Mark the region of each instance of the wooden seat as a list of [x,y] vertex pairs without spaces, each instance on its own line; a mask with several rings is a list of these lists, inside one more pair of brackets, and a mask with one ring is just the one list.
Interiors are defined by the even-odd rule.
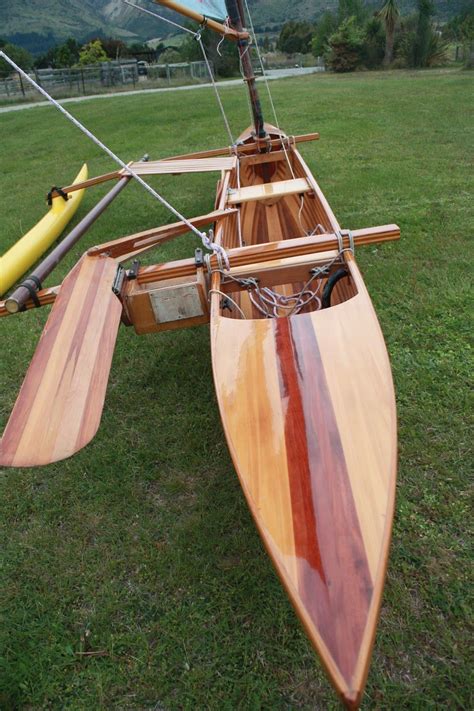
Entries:
[[298,179],[286,180],[254,185],[237,189],[229,189],[227,203],[229,205],[241,204],[245,202],[266,200],[278,198],[289,195],[306,193],[312,190],[306,178],[300,178]]

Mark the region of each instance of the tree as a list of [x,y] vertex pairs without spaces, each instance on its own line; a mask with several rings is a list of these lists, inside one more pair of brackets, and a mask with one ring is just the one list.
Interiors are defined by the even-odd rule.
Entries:
[[368,12],[363,3],[362,0],[339,0],[338,11],[338,23],[339,25],[346,20],[354,16],[357,24],[362,25],[368,16]]
[[[7,42],[3,42],[2,50],[19,66],[26,71],[31,68],[33,64],[33,59],[31,54],[26,50],[16,45]],[[3,58],[0,62],[0,76],[5,77],[9,76],[13,70],[10,64],[9,65]]]
[[389,66],[393,60],[393,55],[395,31],[400,14],[400,13],[396,0],[385,0],[384,4],[378,14],[384,25],[386,37],[385,44],[385,53],[383,62],[384,66]]
[[385,50],[385,42],[386,36],[380,19],[376,15],[369,19],[365,26],[363,50],[363,62],[366,67],[370,69],[379,68],[383,61]]
[[418,18],[415,41],[413,49],[413,62],[415,67],[423,67],[428,65],[428,57],[430,46],[432,39],[432,33],[431,18],[434,13],[433,0],[417,0],[418,12]]
[[335,15],[330,12],[326,12],[321,18],[312,37],[311,48],[312,53],[315,57],[319,57],[325,54],[328,48],[328,43],[329,37],[337,30],[337,21]]
[[80,51],[79,63],[82,65],[88,65],[107,61],[108,58],[100,40],[98,39],[90,42],[82,47]]
[[364,37],[362,29],[358,26],[356,17],[352,16],[344,21],[333,35],[329,39],[330,54],[327,61],[334,72],[346,72],[353,71],[361,65],[363,60]]
[[276,45],[277,49],[288,54],[303,53],[309,53],[313,31],[313,27],[308,22],[288,21],[283,25]]

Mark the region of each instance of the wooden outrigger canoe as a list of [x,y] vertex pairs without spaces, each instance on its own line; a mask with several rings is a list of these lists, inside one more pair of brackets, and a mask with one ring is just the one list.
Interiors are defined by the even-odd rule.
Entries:
[[[72,455],[91,441],[99,426],[118,328],[122,323],[143,334],[210,323],[214,383],[225,436],[246,499],[268,553],[302,623],[345,707],[358,709],[366,681],[381,601],[393,518],[396,471],[396,417],[393,384],[385,344],[371,301],[354,257],[355,247],[399,238],[396,224],[351,231],[343,230],[296,146],[319,135],[291,137],[263,121],[237,0],[225,0],[250,94],[254,124],[231,147],[178,156],[149,163],[122,164],[121,170],[62,189],[67,193],[109,180],[155,174],[216,171],[220,173],[214,211],[89,248],[60,286],[39,290],[32,301],[23,291],[0,305],[0,317],[39,305],[54,304],[0,443],[0,466],[41,466]],[[200,248],[193,258],[143,267],[135,260],[130,270],[123,263],[176,236],[212,224],[213,241],[202,242],[214,251],[204,259]],[[38,273],[49,273],[51,264],[44,263]]]
[[[6,293],[11,286],[26,273],[29,268],[41,257],[63,231],[78,209],[84,194],[84,189],[75,191],[67,200],[58,195],[52,198],[51,207],[47,214],[6,252],[0,259],[0,295]],[[88,172],[87,165],[84,164],[75,179],[73,184],[79,184],[87,179]]]

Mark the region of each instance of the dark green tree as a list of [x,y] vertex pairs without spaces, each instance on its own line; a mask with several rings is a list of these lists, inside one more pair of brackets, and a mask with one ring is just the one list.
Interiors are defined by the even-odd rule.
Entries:
[[417,0],[418,13],[418,17],[415,40],[413,48],[413,65],[416,67],[423,67],[428,66],[428,61],[430,46],[432,42],[432,35],[433,31],[431,22],[431,18],[434,14],[433,0]]
[[308,53],[311,48],[311,42],[314,29],[308,22],[288,21],[283,26],[276,44],[277,49],[287,54],[304,53]]
[[339,0],[337,20],[339,25],[344,21],[352,17],[356,19],[357,24],[362,25],[368,17],[368,12],[362,0]]
[[319,20],[312,38],[311,49],[313,55],[317,57],[322,56],[327,52],[329,37],[336,31],[338,23],[335,15],[330,12],[326,12]]
[[[4,42],[2,49],[15,63],[23,69],[26,70],[30,69],[33,65],[33,59],[31,54],[23,48],[8,42]],[[1,59],[0,62],[0,77],[7,77],[13,72],[12,68],[5,60]]]
[[383,62],[384,66],[389,66],[393,60],[395,31],[397,23],[399,19],[400,13],[396,0],[386,0],[378,15],[384,24],[386,37],[385,42],[385,52]]
[[376,15],[368,20],[365,26],[363,45],[363,64],[369,69],[374,69],[381,66],[384,58],[385,48],[385,41],[386,37],[381,20]]

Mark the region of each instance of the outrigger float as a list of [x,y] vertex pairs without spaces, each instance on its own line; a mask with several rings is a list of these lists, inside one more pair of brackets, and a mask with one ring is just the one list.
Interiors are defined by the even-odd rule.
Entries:
[[[380,326],[354,256],[356,247],[399,239],[399,228],[393,224],[350,231],[342,228],[297,147],[319,135],[289,136],[262,118],[239,0],[199,2],[214,19],[207,24],[237,43],[251,102],[254,125],[228,147],[154,161],[123,163],[99,142],[120,164],[120,170],[82,182],[80,189],[108,180],[117,180],[114,190],[134,178],[179,216],[178,221],[89,248],[60,286],[32,291],[20,286],[0,306],[0,317],[50,303],[52,309],[1,440],[0,464],[15,467],[44,465],[69,457],[90,442],[99,425],[119,325],[133,326],[138,335],[210,323],[214,383],[225,435],[240,483],[261,536],[286,591],[342,702],[348,709],[358,709],[363,695],[381,602],[393,517],[396,473],[396,411],[390,366]],[[220,177],[213,210],[204,215],[186,220],[144,181],[144,175],[179,174],[214,170]],[[198,235],[209,252],[199,249],[188,259],[141,267],[138,255],[190,230]],[[77,233],[67,239],[35,270],[42,279],[77,239]],[[161,2],[189,15],[188,9],[169,2]],[[62,189],[67,194],[79,189],[74,185]],[[207,234],[199,230],[206,225],[213,225]]]
[[[69,196],[65,194],[61,195],[56,191],[49,198],[50,209],[46,215],[5,253],[0,259],[0,296],[6,293],[11,286],[40,258],[61,234],[76,212],[81,203],[85,189],[77,189]],[[76,177],[74,184],[79,184],[86,180],[88,175],[87,165],[84,164]]]

